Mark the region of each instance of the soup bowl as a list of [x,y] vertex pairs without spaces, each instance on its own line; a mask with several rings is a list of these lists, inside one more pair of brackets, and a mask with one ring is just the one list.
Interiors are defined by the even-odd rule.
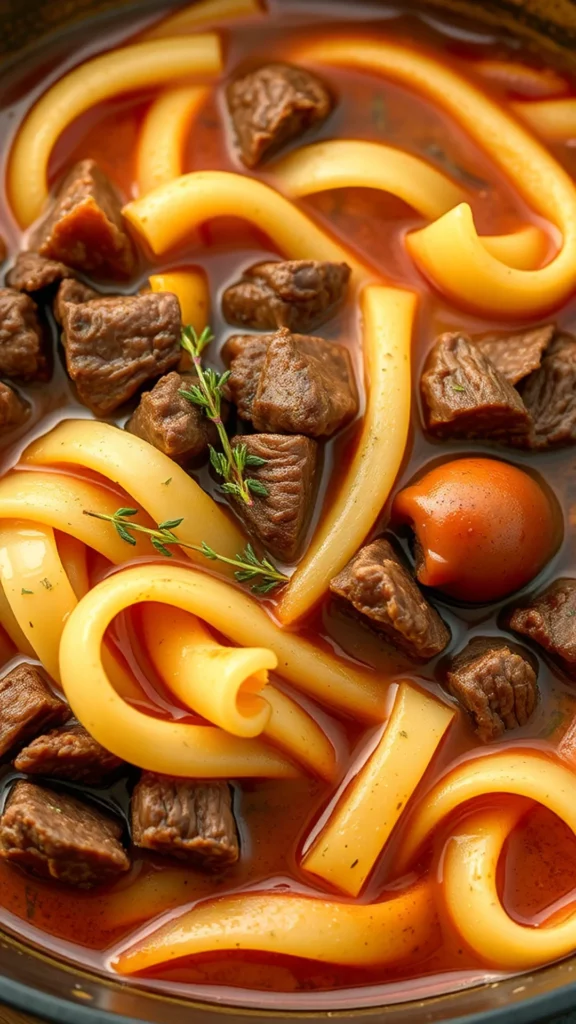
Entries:
[[[576,956],[527,975],[509,977],[446,994],[434,994],[431,987],[429,997],[380,1007],[356,1005],[334,1012],[290,1012],[227,1007],[215,992],[212,1001],[197,1003],[152,992],[136,982],[127,984],[79,968],[20,941],[16,933],[0,933],[0,1020],[13,1021],[3,1013],[2,1005],[43,1020],[67,1024],[129,1024],[134,1021],[162,1024],[216,1024],[220,1021],[235,1024],[254,1018],[270,1023],[284,1021],[361,1021],[385,1024],[450,1021],[461,1024],[488,1021],[492,1024],[522,1024],[554,1018],[576,1007]],[[108,25],[112,33],[135,18],[154,18],[164,9],[161,0],[17,0],[0,0],[0,104],[12,101],[35,66],[37,48],[49,45],[50,58],[56,60],[71,53],[88,23]],[[485,0],[481,5],[474,0],[406,0],[402,8],[436,11],[457,23],[469,18],[521,36],[530,46],[555,52],[555,61],[576,68],[576,2],[572,0]],[[377,8],[377,0],[359,5],[357,18],[370,19],[370,6]],[[317,0],[315,6],[330,10],[331,0]],[[303,8],[309,0],[299,0]]]

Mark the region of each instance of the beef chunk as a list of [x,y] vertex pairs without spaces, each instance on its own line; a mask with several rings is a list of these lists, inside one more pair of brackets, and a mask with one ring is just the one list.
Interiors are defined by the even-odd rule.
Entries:
[[514,385],[540,367],[543,354],[552,340],[555,332],[554,324],[524,331],[511,335],[491,334],[479,339],[474,338],[474,343],[497,370],[510,384]]
[[29,296],[13,289],[3,287],[0,291],[0,375],[9,378],[17,378],[28,381],[36,379],[47,379],[48,365],[44,349],[44,334],[37,315],[37,306]]
[[568,675],[576,680],[576,579],[560,578],[553,583],[538,596],[534,597],[529,605],[517,608],[512,612],[509,620],[510,626],[514,631],[529,638],[558,660],[561,666]]
[[209,870],[219,870],[236,863],[239,857],[239,847],[236,826],[232,810],[230,789],[225,782],[198,782],[187,779],[180,779],[144,772],[134,791],[131,804],[132,836],[135,845],[166,855],[189,861],[193,866]]
[[294,334],[284,328],[273,335],[262,335],[255,339],[248,335],[232,338],[224,348],[224,356],[231,360],[230,393],[242,418],[251,419],[255,429],[262,432],[303,434],[312,437],[329,437],[357,414],[358,399],[350,355],[344,347],[314,337]]
[[439,436],[452,437],[508,439],[511,434],[527,433],[529,426],[528,413],[517,391],[483,354],[478,347],[464,333],[442,334],[435,342],[421,380],[421,386],[428,429]]
[[8,252],[6,243],[3,237],[0,234],[0,262],[2,262],[6,259]]
[[132,243],[126,232],[121,211],[121,198],[110,181],[93,160],[88,159],[76,164],[65,179],[57,195],[50,213],[31,240],[31,246],[48,259],[59,261],[82,272],[114,278],[130,278],[135,266],[135,257]]
[[252,408],[266,356],[267,349],[272,336],[235,335],[228,340],[222,350],[222,356],[230,368],[231,374],[228,384],[228,392],[231,400],[236,406],[239,417],[244,420],[250,421],[252,417]]
[[192,376],[172,372],[159,380],[152,390],[142,395],[139,405],[126,424],[126,429],[147,441],[166,455],[180,463],[185,463],[192,458],[205,454],[209,444],[216,444],[217,434],[214,424],[210,422],[199,407],[190,403],[180,394],[181,390],[190,386],[198,380]]
[[245,272],[243,280],[227,289],[223,297],[223,313],[229,323],[257,330],[274,330],[281,327],[286,327],[293,331],[307,332],[328,320],[342,300],[350,275],[350,269],[346,264],[299,260],[301,261],[268,262],[255,265]]
[[54,730],[38,737],[20,752],[14,762],[15,769],[27,774],[39,775],[89,784],[98,784],[104,781],[125,763],[101,746],[81,725],[75,724]]
[[64,311],[66,303],[81,304],[101,297],[98,292],[87,285],[77,280],[71,279],[65,279],[61,283],[53,303],[53,308],[54,316],[58,324],[62,325],[63,321]]
[[240,77],[230,84],[227,91],[228,106],[240,152],[241,159],[249,167],[255,167],[263,158],[276,151],[286,143],[298,137],[310,128],[325,120],[332,108],[332,99],[324,83],[315,75],[301,68],[281,63],[271,63]]
[[249,532],[259,539],[274,558],[290,563],[296,559],[312,512],[318,463],[318,446],[315,441],[300,435],[256,434],[232,438],[232,446],[245,445],[249,454],[265,461],[263,466],[248,468],[249,476],[258,480],[269,491],[266,497],[254,496],[254,504],[249,507],[242,503],[235,503],[235,509],[241,516]]
[[532,419],[532,425],[529,433],[516,439],[517,445],[535,450],[543,450],[571,445],[576,442],[576,337],[568,334],[560,334],[552,343],[542,361],[541,368],[528,377],[521,387],[521,397]]
[[415,581],[388,541],[383,537],[365,546],[330,583],[330,591],[346,602],[371,626],[395,646],[413,658],[427,660],[436,656],[446,647],[450,640],[450,632],[438,614],[426,600]]
[[40,292],[57,284],[63,280],[75,277],[75,272],[57,260],[46,259],[34,251],[27,251],[19,254],[14,265],[6,276],[6,284],[13,289],[32,294]]
[[62,724],[70,717],[71,713],[67,704],[54,695],[38,669],[33,665],[22,663],[0,679],[0,757],[20,746],[48,728]]
[[527,653],[496,638],[475,637],[454,659],[447,677],[449,691],[472,716],[476,732],[482,741],[486,743],[499,738],[506,731],[525,725],[535,709],[538,699],[537,675]]
[[19,426],[26,420],[29,414],[30,410],[28,403],[19,396],[14,390],[3,383],[0,383],[0,431],[6,428]]
[[180,359],[181,314],[177,297],[170,293],[148,293],[143,295],[100,298],[81,304],[65,303],[63,311],[64,340],[68,373],[76,385],[80,399],[97,415],[107,416],[131,397],[144,382],[168,372]]
[[71,796],[24,781],[18,781],[14,787],[0,821],[0,857],[42,877],[51,878],[77,886],[90,887],[112,880],[130,868],[130,862],[120,842],[122,827],[118,822],[94,807]]

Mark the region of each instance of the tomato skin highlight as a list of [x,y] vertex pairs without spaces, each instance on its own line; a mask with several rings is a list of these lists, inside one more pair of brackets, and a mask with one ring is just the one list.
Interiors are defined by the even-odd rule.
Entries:
[[393,519],[410,523],[416,535],[418,552],[416,574],[421,584],[441,590],[450,597],[472,603],[485,603],[503,598],[529,583],[542,569],[558,548],[562,533],[560,515],[554,499],[530,474],[503,461],[487,458],[463,458],[437,465],[415,483],[398,492],[393,504]]

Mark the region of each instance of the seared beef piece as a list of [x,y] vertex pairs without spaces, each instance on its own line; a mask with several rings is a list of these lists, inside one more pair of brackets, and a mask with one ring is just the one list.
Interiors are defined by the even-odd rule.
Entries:
[[519,332],[512,335],[494,334],[487,335],[480,339],[474,338],[474,343],[500,374],[504,376],[510,384],[514,385],[540,367],[543,354],[552,340],[556,327],[552,324],[546,326]]
[[130,862],[120,842],[122,827],[119,822],[92,806],[66,794],[24,781],[18,781],[13,788],[0,822],[0,857],[37,875],[88,888],[112,880],[130,868]]
[[330,591],[348,603],[368,624],[395,646],[413,658],[428,660],[439,654],[450,642],[450,632],[438,614],[427,601],[409,572],[389,542],[383,537],[364,547],[330,583]]
[[37,305],[28,295],[10,288],[2,288],[0,292],[0,375],[9,378],[17,378],[28,381],[38,379],[46,379],[48,372],[48,365],[44,349],[44,334],[37,316]]
[[242,161],[249,167],[255,167],[263,158],[278,150],[284,144],[325,120],[332,108],[332,100],[329,91],[317,76],[301,68],[282,63],[271,63],[238,78],[227,87],[227,101]]
[[0,756],[4,756],[8,752],[27,743],[30,739],[49,728],[62,724],[72,715],[67,704],[54,695],[38,669],[33,665],[22,663],[0,679]]
[[126,231],[121,211],[122,205],[121,198],[114,186],[93,160],[87,159],[75,165],[62,183],[50,212],[31,240],[31,246],[46,258],[61,261],[68,266],[90,274],[123,279],[131,276],[135,266],[135,256],[132,243]]
[[252,408],[266,356],[267,348],[273,335],[254,336],[250,335],[235,335],[228,340],[222,350],[222,356],[230,368],[231,374],[228,384],[228,393],[232,402],[236,405],[238,415],[241,419],[249,421],[252,417]]
[[126,424],[126,429],[147,441],[169,457],[182,464],[207,452],[208,445],[217,443],[217,433],[214,424],[209,421],[200,408],[186,400],[179,392],[198,382],[193,376],[172,372],[159,380],[151,391],[144,393],[137,408]]
[[0,234],[0,262],[2,262],[6,259],[8,250],[4,239]]
[[527,378],[521,388],[522,399],[532,419],[532,425],[529,433],[516,439],[516,445],[536,450],[543,450],[571,445],[576,442],[576,336],[561,333],[552,343],[544,357],[540,368]]
[[223,313],[229,323],[256,330],[274,330],[284,326],[293,331],[307,332],[328,320],[343,299],[350,275],[350,268],[344,263],[295,260],[282,262],[269,262],[258,264],[245,271],[243,280],[227,289],[223,297]]
[[537,675],[527,653],[516,647],[494,637],[476,637],[454,658],[447,676],[448,689],[472,717],[477,735],[485,743],[500,738],[505,731],[525,725],[535,709],[538,699]]
[[358,398],[350,356],[344,347],[315,337],[293,334],[284,327],[273,335],[262,335],[255,339],[251,336],[237,336],[229,340],[224,348],[224,357],[231,360],[230,394],[242,418],[251,419],[255,429],[262,432],[303,434],[312,437],[329,437],[355,416],[358,410]]
[[514,609],[509,619],[510,627],[516,632],[529,638],[558,660],[561,666],[568,675],[576,680],[576,579],[562,578],[555,581],[539,595],[533,598],[530,604]]
[[63,321],[64,311],[66,303],[81,304],[103,296],[87,285],[77,280],[71,279],[64,279],[60,285],[53,303],[53,310],[54,316],[58,324],[62,325]]
[[444,437],[495,438],[505,440],[520,433],[526,434],[529,428],[529,416],[520,396],[514,388],[465,334],[447,333],[437,339],[429,356],[421,382],[426,418],[427,428],[436,435]]
[[14,767],[19,771],[28,774],[45,776],[93,785],[101,783],[122,766],[124,762],[103,747],[79,724],[72,725],[53,730],[36,738],[31,744],[21,750],[14,762]]
[[134,791],[131,802],[132,838],[135,845],[162,854],[189,861],[195,867],[215,872],[236,863],[239,857],[239,847],[236,826],[232,810],[230,789],[225,782],[199,782],[144,772]]
[[254,494],[252,507],[240,502],[234,502],[234,507],[244,522],[249,532],[259,539],[273,557],[285,562],[292,562],[296,559],[313,508],[318,462],[318,443],[308,438],[300,435],[255,434],[232,438],[232,446],[245,445],[249,454],[265,460],[264,466],[247,468],[246,475],[257,480],[266,487],[268,494],[265,498]]
[[0,383],[0,431],[5,428],[18,426],[26,420],[29,414],[30,410],[28,403],[19,396],[14,390],[3,383]]
[[148,293],[143,295],[100,298],[81,304],[65,303],[63,311],[64,340],[68,373],[75,383],[81,400],[98,416],[108,415],[130,398],[144,382],[165,373],[176,365],[180,357],[181,312],[177,297],[170,293]]
[[75,272],[59,261],[44,258],[36,252],[26,251],[19,254],[14,265],[6,276],[6,284],[13,289],[33,294],[42,291],[55,285],[65,279],[75,278]]

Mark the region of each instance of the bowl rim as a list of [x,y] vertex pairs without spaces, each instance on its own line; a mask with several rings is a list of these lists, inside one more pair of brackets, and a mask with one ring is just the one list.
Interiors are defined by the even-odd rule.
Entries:
[[[0,975],[0,1004],[34,1016],[50,1024],[151,1024],[141,1017],[128,1017],[106,1010],[77,1003],[30,987],[25,984]],[[525,1002],[451,1018],[448,1024],[536,1024],[540,1021],[549,1020],[562,1013],[574,1010],[576,1003],[576,980],[551,992],[529,998]],[[273,1024],[279,1024],[290,1019],[319,1021],[326,1020],[357,1021],[375,1019],[386,1007],[375,1007],[370,1010],[345,1011],[342,1015],[338,1011],[327,1014],[310,1011],[283,1013],[278,1017],[262,1011],[238,1011],[248,1018],[257,1019]],[[230,1008],[207,1003],[201,1007],[206,1019],[230,1017]],[[411,1003],[405,1003],[407,1009]]]
[[[60,996],[7,976],[0,971],[0,1010],[4,1006],[51,1024],[154,1024],[146,1017],[129,1016]],[[244,1009],[240,1006],[229,1006],[207,1001],[192,1003],[190,1009],[202,1014],[202,1024],[224,1024],[224,1017],[233,1022],[235,1015],[266,1024],[279,1024],[335,1021],[344,1023],[365,1021],[369,1024],[384,1024],[387,1013],[400,1006],[414,1013],[414,1022],[426,1019],[426,1009],[421,1000],[408,1000],[403,1003],[337,1011]],[[576,1010],[576,979],[543,993],[530,996],[520,1002],[445,1018],[449,1024],[536,1024],[543,1021],[553,1021],[557,1016]],[[45,33],[41,39],[0,60],[0,76],[13,71],[21,62],[33,59],[35,51],[85,30],[86,22],[97,22],[133,16],[138,13],[145,17],[175,6],[185,6],[185,0],[127,0],[121,7],[107,7],[100,13],[86,15],[80,19]],[[136,983],[128,986],[113,978],[105,978],[80,967],[83,977],[88,977],[96,984],[104,984],[121,992],[132,992],[137,996],[154,998],[154,994]],[[479,983],[471,988],[444,993],[447,998],[487,987]],[[47,956],[47,960],[57,967],[62,966],[57,957]],[[25,952],[35,954],[34,947],[25,945]],[[368,0],[376,7],[380,0]],[[7,935],[0,928],[0,939]],[[332,0],[323,0],[327,5]]]

